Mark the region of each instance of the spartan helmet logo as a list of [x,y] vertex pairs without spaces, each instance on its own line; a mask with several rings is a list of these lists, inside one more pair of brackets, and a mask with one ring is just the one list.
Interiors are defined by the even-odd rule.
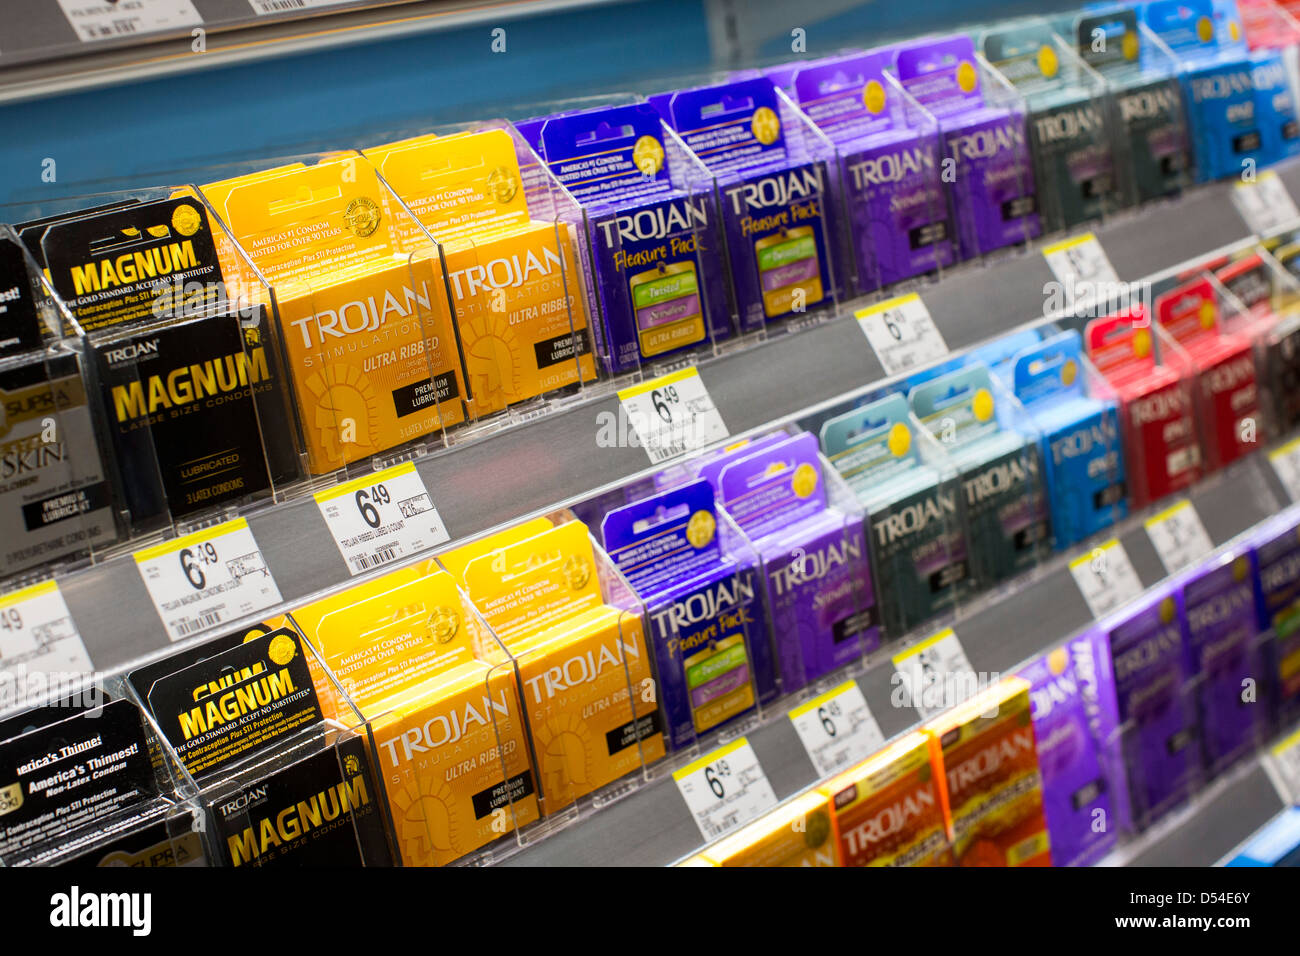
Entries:
[[332,460],[350,459],[377,451],[375,436],[378,430],[377,400],[367,377],[353,366],[339,365],[322,370],[305,383],[316,399],[312,415],[312,424],[324,454]]

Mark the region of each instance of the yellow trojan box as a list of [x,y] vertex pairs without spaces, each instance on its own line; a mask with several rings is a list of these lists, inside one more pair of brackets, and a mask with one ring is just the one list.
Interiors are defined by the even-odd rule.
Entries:
[[369,722],[378,775],[387,796],[399,852],[406,866],[439,866],[456,860],[538,818],[538,805],[513,670],[506,664],[495,666],[475,658],[475,651],[491,638],[482,632],[471,609],[465,607],[452,577],[429,562],[421,562],[294,612],[295,618]]
[[[391,220],[410,216],[389,199],[373,169],[359,157],[340,157],[310,166],[292,166],[203,187],[204,193],[274,289],[282,338],[300,412],[312,473],[328,472],[463,421],[464,385],[436,249],[426,240],[420,249],[401,245]],[[227,272],[240,274],[239,262],[231,261]]]
[[472,600],[514,659],[537,767],[543,813],[550,814],[663,756],[664,746],[641,615],[604,604],[588,529],[576,520],[468,561],[464,576]]
[[734,834],[705,849],[699,856],[710,864],[728,867],[834,867],[836,860],[827,796],[812,791],[790,801]]
[[421,137],[364,151],[423,227],[444,245],[446,268],[475,414],[483,415],[595,376],[595,365],[589,346],[588,319],[578,267],[574,231],[568,223],[530,220],[513,139],[504,129],[491,129],[445,137]]

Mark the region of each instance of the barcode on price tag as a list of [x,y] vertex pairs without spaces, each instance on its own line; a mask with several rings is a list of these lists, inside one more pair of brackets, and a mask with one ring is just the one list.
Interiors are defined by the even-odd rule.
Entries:
[[1265,769],[1279,795],[1285,803],[1300,805],[1300,728],[1278,743],[1271,747],[1264,762]]
[[903,702],[917,709],[925,719],[958,705],[982,689],[954,630],[947,628],[891,658],[894,666],[893,689],[901,692]]
[[673,777],[706,842],[711,843],[776,806],[777,798],[750,744],[743,737],[674,772]]
[[281,602],[281,595],[245,519],[238,519],[135,552],[134,556],[138,569],[171,641],[178,641],[253,614]]
[[348,3],[357,2],[357,0],[249,0],[250,4],[257,15],[263,16],[308,9],[317,9],[325,7],[344,5]]
[[1190,565],[1213,550],[1213,545],[1195,508],[1189,500],[1183,500],[1145,521],[1146,530],[1167,572],[1174,573]]
[[448,541],[450,536],[413,463],[404,463],[374,474],[353,480],[314,494],[317,504],[352,576],[414,555]]
[[696,368],[690,367],[620,390],[618,396],[631,428],[653,464],[659,464],[727,438],[729,433]]
[[886,375],[895,375],[926,365],[949,354],[949,349],[921,298],[915,292],[873,305],[855,312],[859,325],[877,356]]
[[1069,568],[1094,618],[1100,618],[1136,597],[1142,592],[1142,584],[1121,542],[1112,538],[1070,562]]
[[[8,675],[10,680],[0,681],[0,712],[19,705],[37,703],[28,696],[44,698],[43,690],[72,685],[77,675],[91,673],[93,664],[55,581],[51,580],[0,596],[0,671]],[[39,673],[45,680],[33,681],[22,678]]]
[[1099,301],[1104,303],[1120,293],[1122,285],[1114,268],[1094,234],[1087,233],[1081,236],[1055,243],[1044,248],[1043,255],[1049,267],[1062,287],[1065,310],[1071,314]]
[[82,42],[88,42],[127,37],[200,25],[203,21],[191,0],[57,0],[64,14]]
[[1300,216],[1300,212],[1282,180],[1270,169],[1259,173],[1253,182],[1245,181],[1237,182],[1233,191],[1234,204],[1249,228],[1258,235],[1266,235],[1294,222]]
[[1290,441],[1269,453],[1270,462],[1285,490],[1292,501],[1300,500],[1300,437]]
[[856,681],[850,680],[790,711],[788,715],[819,777],[824,777],[859,762],[877,751],[884,743],[884,737]]

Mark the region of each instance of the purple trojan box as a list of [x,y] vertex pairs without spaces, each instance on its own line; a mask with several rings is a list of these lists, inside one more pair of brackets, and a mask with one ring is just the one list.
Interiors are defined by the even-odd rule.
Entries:
[[1090,722],[1112,790],[1118,827],[1139,832],[1190,795],[1199,776],[1200,756],[1180,624],[1180,595],[1169,587],[1156,588],[1130,607],[1109,617],[1070,645]]
[[1040,231],[1033,172],[1025,132],[1024,111],[986,103],[972,41],[964,35],[945,38],[921,40],[897,47],[896,72],[903,87],[938,119],[944,144],[944,170],[958,231],[960,257],[969,258],[1034,238]]
[[832,306],[841,294],[840,247],[844,240],[832,197],[836,188],[831,150],[767,76],[756,76],[720,84],[653,95],[649,100],[717,180],[725,239],[741,330],[752,331],[790,315]]
[[1216,558],[1210,566],[1196,569],[1183,585],[1183,623],[1188,672],[1197,675],[1196,692],[1203,754],[1207,773],[1212,777],[1254,749],[1266,724],[1266,705],[1262,692],[1246,693],[1247,682],[1258,683],[1261,676],[1257,639],[1259,634],[1251,556],[1242,552],[1229,552]]
[[1117,841],[1116,827],[1111,824],[1113,815],[1112,798],[1089,725],[1081,684],[1067,646],[1046,653],[1020,671],[1019,676],[1029,682],[1032,713],[1053,862],[1057,866],[1089,866],[1106,855]]
[[881,638],[868,564],[862,513],[832,503],[815,435],[801,433],[727,465],[718,479],[721,503],[758,550],[764,565],[771,625],[784,692],[788,694],[879,647]]
[[641,103],[577,111],[519,122],[516,128],[585,210],[602,321],[594,324],[607,370],[617,375],[685,349],[704,347],[728,337],[732,331],[717,207],[707,172],[672,141],[654,107]]
[[1264,524],[1252,539],[1256,571],[1256,593],[1260,630],[1272,632],[1265,646],[1274,724],[1282,728],[1290,727],[1300,715],[1300,513],[1293,509]]
[[794,95],[803,111],[839,147],[842,189],[848,214],[856,277],[855,290],[859,295],[952,264],[954,257],[948,204],[939,169],[940,142],[934,122],[909,124],[909,115],[920,111],[905,109],[904,95],[887,72],[894,59],[891,51],[875,51],[824,60],[800,69],[793,78]]

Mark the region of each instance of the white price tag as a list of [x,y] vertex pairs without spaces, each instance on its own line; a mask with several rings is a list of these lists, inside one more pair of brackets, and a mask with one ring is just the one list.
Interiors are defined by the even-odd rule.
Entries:
[[725,439],[729,433],[696,368],[690,367],[620,390],[618,396],[632,428],[653,464],[660,464],[681,455]]
[[968,660],[957,636],[951,628],[947,628],[891,658],[896,671],[893,682],[895,688],[902,687],[904,701],[919,710],[923,718],[929,718],[961,703],[979,691],[978,678]]
[[1300,438],[1296,438],[1269,453],[1269,460],[1279,479],[1292,501],[1300,500]]
[[855,311],[855,316],[887,375],[896,375],[931,363],[948,355],[949,349],[921,298],[915,292]]
[[64,14],[82,42],[137,36],[150,33],[194,26],[203,23],[202,18],[191,0],[57,0]]
[[1285,739],[1271,747],[1264,762],[1265,769],[1281,798],[1287,804],[1300,805],[1300,728]]
[[353,480],[315,494],[315,500],[352,575],[386,565],[448,541],[450,537],[413,463],[404,463],[374,474]]
[[245,519],[240,518],[135,552],[134,559],[171,641],[181,640],[280,603],[281,595]]
[[1121,287],[1120,279],[1104,250],[1093,233],[1086,234],[1047,246],[1042,250],[1045,260],[1064,291],[1064,304],[1068,312],[1075,312],[1100,300],[1105,302],[1117,295]]
[[1190,501],[1185,499],[1146,520],[1145,525],[1148,534],[1167,572],[1174,573],[1192,564],[1213,550],[1213,544],[1207,533],[1195,508]]
[[355,0],[248,0],[257,16],[273,15],[302,10],[344,5]]
[[675,772],[673,777],[706,842],[712,842],[775,807],[778,802],[774,792],[747,739],[743,737],[712,752]]
[[1143,587],[1122,543],[1112,538],[1071,561],[1069,568],[1094,618],[1099,619],[1142,593]]
[[1282,180],[1271,169],[1259,173],[1254,182],[1237,182],[1233,191],[1234,203],[1249,228],[1259,236],[1274,232],[1280,227],[1290,224],[1300,217],[1300,212]]
[[825,777],[867,758],[883,746],[884,737],[856,681],[851,680],[788,712],[789,717],[819,777]]
[[76,676],[93,671],[92,662],[55,581],[50,580],[24,589],[0,596],[0,712],[20,704],[38,703],[45,688],[70,687],[77,683]]

